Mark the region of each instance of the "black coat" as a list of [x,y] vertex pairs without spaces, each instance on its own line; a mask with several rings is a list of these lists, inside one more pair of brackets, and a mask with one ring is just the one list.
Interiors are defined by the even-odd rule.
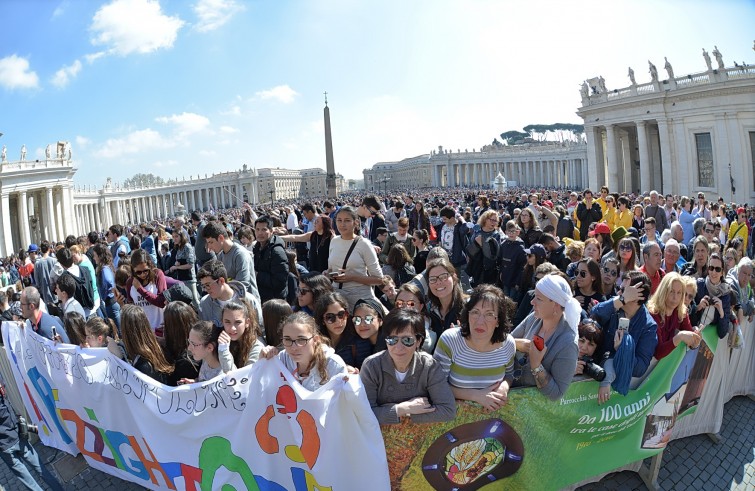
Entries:
[[288,275],[289,271],[288,260],[283,240],[279,237],[273,235],[263,249],[259,242],[254,246],[254,264],[256,275],[257,285],[260,295],[261,303],[274,298],[283,299],[287,299],[288,287]]

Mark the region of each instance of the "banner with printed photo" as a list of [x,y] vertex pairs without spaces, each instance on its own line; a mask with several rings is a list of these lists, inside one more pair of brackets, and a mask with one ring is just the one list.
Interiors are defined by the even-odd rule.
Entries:
[[21,329],[14,323],[4,323],[2,327],[5,349],[26,406],[44,444],[75,454],[81,452],[92,467],[151,489],[215,490],[229,484],[237,489],[281,491],[288,490],[389,489],[389,477],[380,429],[357,377],[334,378],[313,394],[301,387],[277,360],[263,361],[208,382],[172,388],[163,386],[111,356],[106,349],[83,349],[69,345],[57,346],[28,329]]
[[572,383],[562,400],[553,402],[543,397],[535,387],[510,390],[507,406],[488,414],[477,404],[461,402],[454,422],[425,425],[406,423],[382,426],[389,463],[392,489],[415,490],[537,489],[556,490],[657,454],[669,441],[671,429],[678,418],[694,412],[699,401],[718,341],[714,326],[703,330],[704,340],[696,350],[690,350],[683,343],[659,362],[639,387],[623,396],[613,391],[609,403],[597,405],[598,383],[592,380]]

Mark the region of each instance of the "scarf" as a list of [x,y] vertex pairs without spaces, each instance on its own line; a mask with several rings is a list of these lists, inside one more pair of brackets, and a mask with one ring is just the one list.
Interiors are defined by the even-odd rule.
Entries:
[[569,327],[573,332],[576,340],[578,338],[578,333],[577,329],[579,324],[581,309],[579,302],[573,296],[571,288],[566,280],[557,275],[549,274],[544,277],[537,283],[536,287],[543,295],[564,307],[564,317]]
[[708,294],[713,297],[720,298],[730,293],[731,289],[729,284],[722,280],[718,285],[713,285],[708,275],[705,279],[705,284]]

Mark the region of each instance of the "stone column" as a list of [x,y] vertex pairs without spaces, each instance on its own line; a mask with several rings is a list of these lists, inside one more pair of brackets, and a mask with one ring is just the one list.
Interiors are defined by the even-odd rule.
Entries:
[[103,221],[102,220],[102,214],[100,210],[99,200],[93,205],[94,213],[95,225],[93,229],[93,230],[97,231],[101,230]]
[[18,194],[18,204],[17,208],[21,242],[22,242],[21,247],[25,249],[30,245],[30,234],[28,217],[29,217],[28,211],[27,192],[21,190]]
[[606,126],[606,131],[607,139],[606,143],[608,180],[607,184],[610,190],[617,190],[619,185],[619,166],[617,152],[617,142],[616,133],[617,129],[615,125],[611,124]]
[[588,153],[587,164],[589,169],[581,174],[583,185],[586,181],[586,187],[590,189],[596,194],[599,187],[599,180],[603,173],[598,170],[603,169],[604,163],[601,157],[602,153],[598,146],[602,146],[602,138],[599,129],[595,127],[586,127],[585,130],[587,141]]
[[657,189],[659,186],[653,186],[659,191],[657,192],[665,194],[673,192],[673,174],[669,135],[669,125],[674,122],[670,119],[668,120],[659,120],[658,123],[660,146],[662,174],[662,189]]
[[[204,211],[205,208],[202,193],[203,195],[203,189],[200,188],[198,191],[198,197],[199,207],[200,211]],[[251,191],[249,194],[250,202],[251,200]]]
[[156,214],[155,212],[156,208],[153,204],[154,196],[150,196],[146,198],[148,202],[149,216],[148,221],[152,221],[156,218]]
[[14,252],[11,227],[11,218],[9,200],[9,194],[4,192],[0,196],[0,210],[1,214],[0,217],[2,224],[2,231],[3,235],[2,242],[0,242],[0,247],[2,247],[2,256],[6,257]]
[[45,188],[46,200],[46,207],[44,220],[46,232],[47,236],[50,241],[57,239],[60,235],[55,228],[53,200],[53,189],[49,186]]

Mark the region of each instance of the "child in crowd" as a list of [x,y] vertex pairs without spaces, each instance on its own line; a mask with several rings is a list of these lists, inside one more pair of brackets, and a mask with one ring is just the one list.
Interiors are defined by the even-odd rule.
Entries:
[[[223,369],[218,355],[219,347],[218,339],[221,332],[215,328],[211,321],[197,321],[191,327],[188,338],[188,349],[193,359],[198,362],[202,362],[197,379],[182,378],[178,381],[178,385],[188,384],[210,380],[223,373],[228,373]],[[232,363],[229,371],[235,369],[235,364]],[[223,348],[228,352],[228,345]]]
[[264,344],[260,339],[259,329],[254,308],[248,302],[235,300],[227,303],[222,310],[223,331],[219,336],[218,354],[224,373],[232,370],[234,366],[239,368],[255,363],[258,359]]

